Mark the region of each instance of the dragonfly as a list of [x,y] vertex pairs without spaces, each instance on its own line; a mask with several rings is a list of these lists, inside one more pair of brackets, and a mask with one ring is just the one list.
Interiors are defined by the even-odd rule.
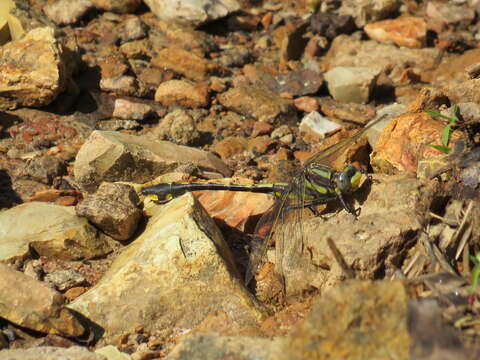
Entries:
[[142,194],[159,203],[165,203],[186,193],[192,191],[207,190],[240,191],[272,194],[276,199],[273,206],[262,216],[255,227],[254,234],[250,242],[249,261],[245,275],[245,285],[249,284],[263,263],[272,240],[275,240],[276,257],[275,266],[275,273],[280,277],[286,293],[285,275],[283,269],[290,269],[293,262],[301,261],[304,252],[303,209],[308,208],[317,213],[315,209],[318,205],[338,201],[347,212],[357,217],[359,212],[347,202],[346,196],[358,190],[366,179],[370,179],[367,172],[350,164],[346,165],[343,170],[339,171],[328,165],[333,160],[344,152],[350,145],[356,141],[369,129],[382,120],[383,116],[376,119],[351,136],[315,154],[307,160],[304,166],[295,171],[289,181],[269,184],[253,184],[249,185],[190,182],[161,183],[153,186],[146,187],[141,190]]

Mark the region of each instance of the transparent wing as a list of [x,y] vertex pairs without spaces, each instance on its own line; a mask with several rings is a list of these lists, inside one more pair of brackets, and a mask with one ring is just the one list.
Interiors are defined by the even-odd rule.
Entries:
[[271,244],[272,240],[272,235],[277,231],[278,227],[283,221],[283,211],[288,205],[288,201],[290,192],[289,190],[285,190],[270,209],[261,217],[256,226],[253,237],[250,244],[250,257],[245,276],[245,282],[247,286],[255,275],[263,261],[267,252],[268,248]]
[[351,136],[321,151],[309,158],[305,164],[305,167],[313,163],[328,164],[342,152],[346,149],[348,145],[354,142],[360,138],[366,131],[375,125],[386,117],[386,115],[383,115],[366,126]]
[[279,234],[275,236],[276,244],[276,272],[283,281],[285,295],[289,294],[292,280],[299,269],[303,268],[303,264],[306,262],[303,254],[304,250],[303,211],[305,204],[305,176],[303,172],[295,177],[292,182],[292,190],[289,197],[288,206],[282,211],[282,227]]

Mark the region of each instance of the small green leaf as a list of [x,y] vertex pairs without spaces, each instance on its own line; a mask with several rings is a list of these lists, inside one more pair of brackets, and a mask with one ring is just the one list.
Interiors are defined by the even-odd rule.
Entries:
[[452,113],[450,121],[450,123],[454,125],[455,124],[459,121],[457,114],[458,114],[458,105],[454,105],[452,108]]
[[445,146],[441,145],[428,145],[431,147],[441,152],[446,154],[450,153],[451,149]]
[[435,117],[439,117],[449,121],[450,123],[452,118],[439,113],[434,111],[429,110],[425,110],[423,111],[431,116]]
[[472,280],[470,290],[471,293],[475,293],[478,286],[480,275],[480,266],[478,265],[476,265],[473,270],[472,273]]
[[442,132],[441,143],[446,147],[448,147],[450,141],[451,129],[452,124],[449,124],[445,126]]

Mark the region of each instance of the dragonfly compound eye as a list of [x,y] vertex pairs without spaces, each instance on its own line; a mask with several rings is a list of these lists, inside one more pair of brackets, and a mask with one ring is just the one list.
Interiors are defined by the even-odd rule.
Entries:
[[338,173],[338,176],[336,182],[337,189],[338,189],[342,192],[346,192],[358,188],[362,175],[358,169],[352,165],[347,165],[344,171]]

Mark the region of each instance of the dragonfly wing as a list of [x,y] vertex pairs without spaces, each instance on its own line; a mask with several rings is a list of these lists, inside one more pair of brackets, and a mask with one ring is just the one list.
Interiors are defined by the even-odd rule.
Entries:
[[272,240],[272,236],[279,226],[283,221],[283,211],[288,205],[288,200],[290,192],[291,191],[285,190],[270,209],[262,216],[256,226],[253,239],[251,240],[250,251],[250,258],[245,277],[246,286],[252,280],[265,258],[268,248],[271,244]]
[[321,151],[309,158],[305,164],[305,167],[313,163],[328,164],[342,152],[346,149],[348,145],[354,142],[360,138],[366,131],[378,123],[386,117],[386,115],[383,115],[366,126],[362,129],[358,131],[353,135]]
[[292,190],[289,196],[288,203],[288,207],[283,208],[282,217],[283,222],[280,234],[276,234],[276,273],[279,275],[283,282],[286,295],[290,293],[291,284],[290,280],[295,278],[297,271],[302,269],[303,265],[306,260],[304,256],[304,244],[303,211],[305,204],[305,177],[303,172],[293,179],[292,186]]

